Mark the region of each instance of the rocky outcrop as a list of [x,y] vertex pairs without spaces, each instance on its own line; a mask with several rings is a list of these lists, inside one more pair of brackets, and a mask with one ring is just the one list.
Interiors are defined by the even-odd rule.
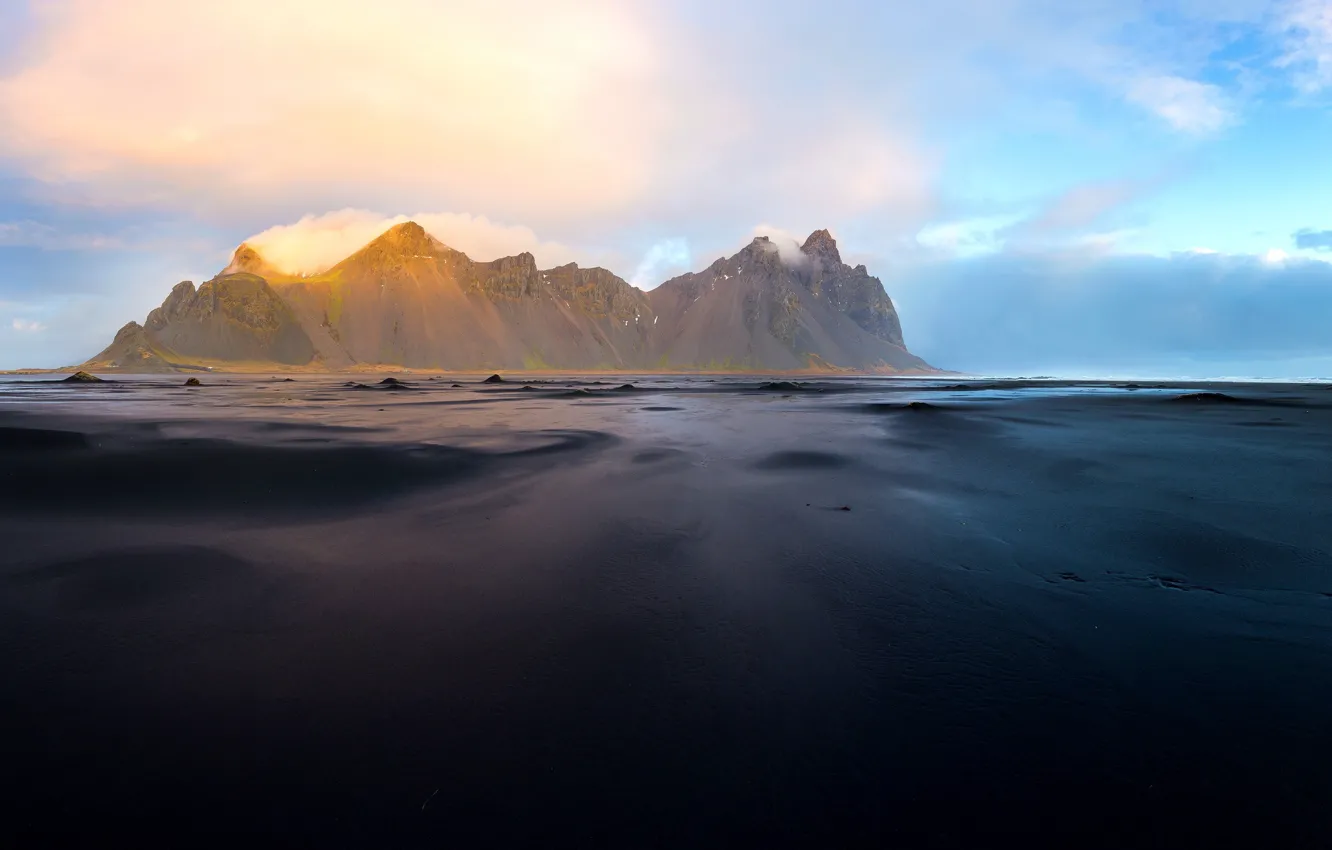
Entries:
[[[164,350],[153,340],[144,327],[135,322],[130,322],[119,330],[109,346],[81,366],[86,369],[98,371],[111,371],[155,373],[177,371],[174,354]],[[157,314],[161,308],[152,312]]]
[[207,361],[237,361],[294,365],[308,365],[315,356],[315,348],[291,310],[264,278],[250,273],[242,272],[218,276],[195,289],[189,282],[178,284],[160,308],[151,312],[144,326],[153,343],[184,357]]
[[798,250],[781,248],[766,237],[759,237],[734,256],[717,260],[706,270],[674,278],[649,293],[658,324],[653,341],[655,364],[658,368],[797,369],[833,367],[887,371],[929,371],[930,366],[906,350],[897,314],[879,279],[870,276],[864,266],[850,267],[842,262],[836,242],[827,230],[815,231]]

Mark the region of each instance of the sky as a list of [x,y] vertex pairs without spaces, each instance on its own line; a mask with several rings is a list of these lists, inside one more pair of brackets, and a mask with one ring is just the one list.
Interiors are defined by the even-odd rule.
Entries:
[[909,348],[942,368],[986,374],[1332,377],[1332,0],[820,0],[225,0],[0,0],[0,369],[75,364],[98,352],[125,322],[143,319],[178,280],[211,278],[245,239],[290,272],[326,268],[395,222],[414,218],[441,240],[481,261],[530,250],[541,264],[603,265],[643,289],[736,252],[756,234],[803,234],[828,227],[849,263],[865,263],[897,303]]

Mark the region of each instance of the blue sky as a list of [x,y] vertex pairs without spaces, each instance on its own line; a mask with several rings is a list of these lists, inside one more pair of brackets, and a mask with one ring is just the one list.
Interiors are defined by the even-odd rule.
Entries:
[[542,263],[604,264],[644,288],[736,250],[757,233],[798,236],[828,226],[851,262],[865,262],[899,304],[909,346],[939,366],[985,373],[1332,375],[1332,211],[1332,0],[939,0],[935,2],[634,2],[254,0],[181,4],[167,0],[0,0],[0,368],[70,365],[96,353],[125,321],[140,320],[179,280],[211,277],[241,240],[253,239],[293,271],[325,266],[403,216],[419,219],[441,239],[481,260],[531,249]]

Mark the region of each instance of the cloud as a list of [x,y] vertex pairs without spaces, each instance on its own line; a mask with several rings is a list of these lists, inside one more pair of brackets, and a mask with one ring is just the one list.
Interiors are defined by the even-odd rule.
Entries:
[[1332,251],[1332,230],[1317,231],[1310,229],[1303,229],[1293,234],[1295,247],[1302,249],[1310,249],[1318,251]]
[[633,285],[642,289],[651,289],[674,276],[690,271],[692,259],[687,239],[679,238],[670,238],[655,243],[639,263],[629,282]]
[[931,224],[917,233],[915,239],[918,244],[947,256],[962,258],[967,258],[998,252],[1005,247],[1008,234],[1014,226],[1029,217],[1027,213],[977,217]]
[[11,323],[12,330],[24,333],[37,333],[45,330],[47,326],[37,321],[18,318],[14,318]]
[[54,251],[111,249],[123,247],[123,243],[117,238],[97,234],[69,233],[50,225],[28,220],[13,222],[0,222],[0,246],[9,247],[28,247]]
[[40,52],[0,81],[0,150],[62,200],[217,210],[279,205],[297,197],[308,210],[341,206],[479,210],[492,217],[541,227],[717,214],[760,215],[759,208],[786,207],[843,215],[921,205],[931,190],[932,162],[913,142],[913,117],[893,109],[869,119],[856,96],[831,96],[840,86],[795,105],[790,80],[749,74],[750,60],[770,49],[743,31],[690,30],[660,2],[597,0],[459,0],[445,4],[411,0],[235,0],[226,4],[169,0],[48,0],[35,14]]
[[1323,368],[1332,376],[1325,317],[1332,314],[1332,264],[1291,258],[1273,265],[1260,257],[1185,253],[1167,257],[1112,255],[1074,263],[1049,255],[999,254],[968,261],[927,264],[884,284],[900,310],[907,343],[913,351],[940,367],[989,374],[1292,375],[1290,363],[1307,358],[1323,358]]
[[1089,183],[1076,186],[1053,199],[1045,209],[1023,226],[1031,232],[1064,232],[1083,229],[1098,223],[1109,213],[1126,204],[1138,199],[1159,182],[1122,179]]
[[1144,76],[1132,82],[1127,91],[1127,100],[1150,110],[1179,131],[1195,134],[1207,134],[1216,132],[1230,124],[1234,117],[1221,90],[1217,86],[1171,75]]
[[808,26],[805,6],[788,0],[738,2],[700,17],[667,0],[377,0],[238,0],[228,3],[163,0],[48,0],[33,6],[23,50],[0,73],[0,155],[42,181],[44,196],[64,202],[185,208],[210,218],[261,208],[296,212],[337,208],[469,210],[569,239],[610,223],[636,232],[647,223],[681,234],[686,222],[736,223],[807,216],[815,228],[868,216],[880,228],[913,233],[937,213],[939,176],[952,138],[979,116],[1007,115],[1023,122],[1091,89],[1130,99],[1187,133],[1209,133],[1232,120],[1224,92],[1199,80],[1215,50],[1226,44],[1227,21],[1252,18],[1252,2],[1178,3],[1171,14],[1155,15],[1146,0],[894,3],[830,0],[817,28]]
[[596,255],[577,251],[562,244],[541,240],[527,227],[494,223],[485,217],[459,213],[422,213],[390,217],[367,210],[346,209],[319,215],[308,215],[293,224],[274,226],[244,240],[278,269],[292,274],[313,273],[325,270],[350,255],[396,224],[413,220],[442,242],[478,261],[487,261],[526,252],[532,253],[540,266],[547,268],[577,261],[595,265]]
[[1284,51],[1277,61],[1278,66],[1292,69],[1296,86],[1307,92],[1315,93],[1332,85],[1332,4],[1326,0],[1288,0],[1280,7],[1279,28],[1285,37]]
[[570,212],[612,208],[643,191],[666,114],[657,99],[636,97],[661,74],[660,57],[643,26],[603,0],[562,3],[557,13],[538,0],[467,1],[442,4],[389,0],[368,4],[352,0],[238,0],[228,3],[178,3],[173,0],[55,0],[39,11],[45,49],[40,59],[0,82],[0,116],[6,118],[5,151],[53,179],[114,180],[118,176],[249,196],[330,179],[340,184],[410,186],[464,200],[499,197],[508,208],[560,200]]
[[1124,178],[1083,183],[1058,194],[1041,206],[1010,212],[932,223],[915,234],[915,244],[926,249],[927,257],[967,259],[1008,251],[1037,252],[1074,252],[1081,256],[1109,251],[1139,231],[1136,227],[1124,226],[1122,211],[1163,184],[1168,178],[1164,174],[1145,178]]
[[786,265],[796,267],[803,266],[809,263],[810,259],[802,250],[805,237],[784,229],[765,224],[761,224],[753,228],[751,239],[755,237],[766,237],[769,241],[767,246],[770,250],[775,251]]

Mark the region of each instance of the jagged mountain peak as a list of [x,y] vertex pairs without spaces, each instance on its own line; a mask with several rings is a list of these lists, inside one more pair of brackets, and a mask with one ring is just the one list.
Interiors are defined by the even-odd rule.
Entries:
[[409,255],[421,255],[430,254],[446,246],[431,235],[419,224],[413,221],[407,221],[393,226],[370,243],[367,247],[376,246]]
[[244,273],[252,274],[266,278],[280,277],[281,273],[274,267],[252,246],[248,243],[242,243],[235,251],[229,264],[221,273],[221,275]]
[[800,248],[805,254],[839,264],[841,263],[841,257],[835,240],[827,229],[818,229],[811,234]]
[[362,272],[399,273],[412,266],[414,262],[424,259],[428,260],[455,253],[441,242],[433,237],[419,223],[408,221],[393,226],[332,268],[346,272]]

